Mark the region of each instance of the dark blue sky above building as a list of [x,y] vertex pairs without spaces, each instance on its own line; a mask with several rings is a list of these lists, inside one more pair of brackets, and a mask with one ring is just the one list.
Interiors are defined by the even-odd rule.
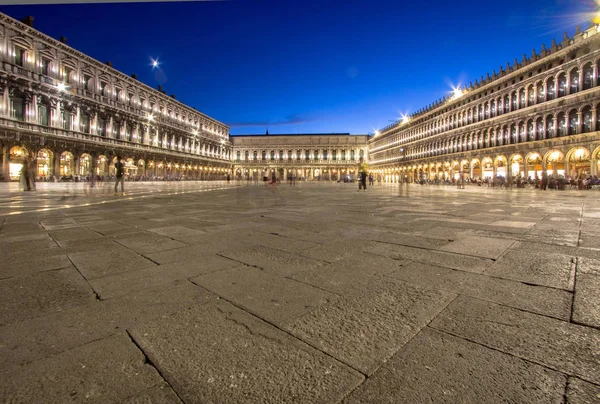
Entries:
[[[110,61],[115,68],[127,74],[136,73],[141,81],[155,88],[159,84],[179,100],[230,126],[232,134],[263,133],[268,129],[270,133],[345,132],[364,134],[385,126],[405,113],[414,112],[448,93],[452,85],[467,84],[518,58],[551,43],[552,37],[560,41],[566,30],[572,36],[578,23],[586,29],[597,6],[594,0],[413,1],[377,0],[231,0],[208,2],[1,6],[0,11],[18,19],[28,15],[35,16],[35,28],[55,38],[66,37],[69,45],[103,62]],[[159,58],[159,69],[152,69],[151,58]]]

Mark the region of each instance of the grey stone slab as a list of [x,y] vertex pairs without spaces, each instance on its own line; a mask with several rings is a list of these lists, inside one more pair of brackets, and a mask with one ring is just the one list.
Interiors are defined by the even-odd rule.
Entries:
[[574,322],[599,328],[600,330],[600,275],[582,271],[578,271],[576,276],[575,293],[573,304],[573,314],[572,318]]
[[6,255],[24,252],[30,254],[35,251],[40,250],[51,248],[57,248],[58,246],[55,241],[49,238],[41,239],[0,243],[0,255]]
[[371,282],[373,276],[388,274],[411,262],[407,260],[397,260],[368,253],[359,253],[344,258],[334,263],[320,267],[299,271],[289,276],[291,278],[304,283],[341,295],[352,294],[363,288]]
[[171,387],[166,383],[163,382],[142,392],[128,398],[121,403],[124,404],[181,404],[183,403],[178,397]]
[[460,296],[442,313],[429,324],[432,327],[489,347],[548,367],[593,383],[600,383],[600,330],[569,323],[555,319],[526,312],[475,299]]
[[114,336],[91,343],[53,357],[41,360],[32,364],[14,367],[1,374],[0,379],[4,380],[0,385],[0,401],[7,403],[105,403],[123,400],[160,382],[161,378],[157,371],[150,365],[145,363],[143,355],[123,332]]
[[[579,240],[579,247],[595,249],[596,250],[600,250],[600,238],[597,233],[591,233],[582,231]],[[599,258],[600,256],[600,251],[599,252]]]
[[192,278],[193,282],[251,312],[259,317],[272,323],[279,324],[286,320],[300,315],[314,308],[332,301],[338,296],[325,291],[293,280],[280,277],[252,267],[244,266]]
[[512,240],[497,238],[493,238],[473,236],[469,236],[454,241],[440,248],[439,250],[486,258],[496,259],[515,242]]
[[430,229],[413,231],[412,233],[422,237],[435,238],[443,240],[453,240],[463,238],[474,234],[474,230],[468,229],[460,229],[451,227],[441,226],[436,226]]
[[409,234],[405,234],[390,232],[380,232],[366,237],[371,240],[380,242],[427,249],[433,249],[442,248],[450,243],[451,240],[447,239],[421,237]]
[[137,231],[134,227],[119,223],[115,221],[107,220],[102,220],[97,222],[92,222],[86,223],[86,227],[101,234],[106,235],[110,235],[125,234]]
[[159,251],[170,250],[188,246],[189,245],[172,239],[168,237],[156,235],[149,233],[145,234],[136,234],[125,237],[120,237],[115,240],[116,242],[125,246],[130,249],[139,253],[150,253]]
[[543,243],[528,241],[517,241],[511,248],[511,250],[526,251],[533,251],[537,253],[552,254],[559,254],[596,259],[600,259],[600,252],[595,250],[584,248],[577,248],[561,245],[551,245]]
[[457,296],[447,292],[420,287],[389,278],[374,277],[371,283],[361,291],[352,295],[344,296],[327,305],[322,306],[302,316],[285,323],[282,327],[292,334],[366,374],[370,375],[415,335],[453,299]]
[[184,402],[226,402],[230,403],[283,402],[295,402],[318,403],[339,402],[343,397],[363,380],[363,376],[331,358],[231,305],[222,302],[201,307],[193,307],[165,318],[139,325],[131,330],[132,336]]
[[107,299],[171,282],[175,280],[184,280],[204,274],[241,266],[239,263],[216,255],[203,255],[192,261],[184,261],[156,266],[152,266],[98,278],[91,279],[89,282],[101,299]]
[[260,246],[251,247],[224,251],[218,254],[247,265],[260,267],[261,268],[283,276],[290,275],[300,271],[323,266],[327,264],[326,262],[314,259],[297,254],[287,252]]
[[56,241],[65,253],[71,253],[89,251],[98,250],[116,246],[118,246],[113,236],[107,236],[103,237],[96,237],[84,239],[79,240],[79,239],[72,240]]
[[46,231],[34,231],[36,232],[15,233],[17,234],[10,233],[4,234],[0,233],[0,243],[13,242],[27,241],[34,240],[49,240],[50,238]]
[[572,377],[568,379],[566,395],[566,404],[585,404],[600,403],[600,386],[585,382],[577,378]]
[[91,279],[113,274],[129,271],[155,265],[154,263],[127,249],[121,246],[116,245],[107,248],[89,251],[79,252],[73,253],[68,255],[72,262],[87,279]]
[[45,230],[41,225],[36,222],[30,223],[12,223],[8,224],[5,222],[1,230],[1,235],[15,235],[19,233],[24,233],[42,230]]
[[85,304],[95,299],[93,291],[76,270],[72,267],[58,270],[42,272],[26,276],[9,278],[0,281],[0,295],[3,303],[0,307],[0,325],[5,325],[53,312],[58,311]]
[[514,281],[478,274],[430,265],[412,262],[403,264],[398,270],[389,274],[388,276],[419,285],[477,298],[520,309],[569,321],[571,314],[571,303],[573,296],[570,292],[556,289],[529,285]]
[[302,255],[310,258],[327,262],[334,263],[349,257],[362,254],[370,251],[373,247],[381,245],[386,246],[391,245],[386,243],[379,243],[372,241],[368,241],[353,239],[333,239],[336,241],[330,241],[330,242],[307,250],[301,251]]
[[562,403],[566,379],[564,375],[547,369],[543,367],[453,336],[436,331],[426,327],[376,373],[354,391],[344,402],[349,403],[430,403],[434,402],[455,403]]
[[71,262],[66,255],[49,256],[45,257],[43,256],[35,256],[36,259],[30,261],[5,264],[0,263],[0,279],[12,278],[11,277],[28,275],[33,273],[69,267],[72,265]]
[[482,273],[494,262],[488,259],[440,251],[393,245],[389,244],[378,243],[369,247],[369,252],[376,254],[385,256],[396,259],[403,259],[461,270],[477,273]]
[[99,238],[102,236],[100,234],[91,230],[85,228],[79,227],[74,228],[51,231],[48,233],[50,237],[57,241],[80,240],[94,238]]
[[171,227],[150,228],[149,231],[176,240],[184,241],[190,237],[200,235],[206,232],[199,230],[181,226],[169,226]]
[[523,251],[509,250],[498,260],[485,271],[485,274],[502,278],[515,280],[532,284],[563,289],[572,291],[573,287],[575,263],[575,258],[567,255],[529,251]]
[[290,252],[297,252],[309,249],[319,245],[318,243],[311,242],[292,238],[284,237],[277,235],[268,234],[256,231],[248,235],[248,237],[254,244],[274,249]]
[[104,301],[95,300],[87,304],[23,321],[0,328],[0,362],[7,365],[29,363],[114,334],[117,330],[131,327],[140,322],[153,320],[187,308],[200,306],[211,300],[217,299],[215,295],[187,281],[170,283],[135,292]]

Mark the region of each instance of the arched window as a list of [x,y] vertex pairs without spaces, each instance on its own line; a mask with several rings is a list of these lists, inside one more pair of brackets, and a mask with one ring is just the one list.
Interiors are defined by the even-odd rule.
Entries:
[[236,161],[238,161],[239,162],[241,158],[241,153],[242,152],[238,151],[236,153]]
[[328,158],[328,150],[326,149],[324,149],[322,153],[323,153],[323,160],[327,160]]
[[253,160],[256,161],[258,160],[258,153],[259,152],[255,151],[253,153]]
[[492,117],[496,116],[496,104],[495,100],[492,100],[491,103],[491,108],[490,106],[491,111],[491,115]]
[[568,121],[568,135],[572,135],[577,134],[578,130],[578,126],[579,122],[578,115],[576,110],[572,110],[569,112]]
[[519,142],[526,142],[527,140],[527,136],[525,123],[521,122],[519,126]]
[[535,140],[535,128],[534,123],[531,119],[527,124],[527,139],[528,141],[532,141]]
[[268,160],[267,159],[266,151],[263,150],[261,154],[262,160],[264,161]]
[[542,82],[539,82],[537,86],[537,103],[541,103],[545,102],[545,95],[544,86]]
[[90,133],[90,118],[88,114],[84,112],[83,111],[80,115],[80,132],[86,133]]
[[487,101],[485,104],[485,117],[486,119],[490,118],[490,109],[489,104]]
[[519,108],[523,108],[526,107],[526,94],[525,89],[521,89],[519,93]]
[[563,73],[561,73],[558,78],[558,87],[557,91],[558,97],[562,97],[566,95],[566,75]]
[[593,84],[593,70],[592,65],[593,64],[589,63],[584,66],[583,71],[583,90],[586,90],[592,88]]
[[270,160],[273,161],[275,160],[275,152],[276,151],[272,150],[270,152]]
[[21,121],[25,121],[25,116],[26,106],[24,98],[19,95],[14,95],[16,96],[11,97],[11,117],[16,120]]
[[533,84],[528,87],[528,105],[530,106],[535,104],[535,92]]
[[560,137],[566,135],[567,129],[566,117],[564,113],[562,112],[558,115],[557,119],[558,125],[558,131],[557,135]]
[[548,115],[546,118],[546,138],[552,138],[555,136],[554,129],[554,118],[552,115]]
[[587,133],[592,131],[592,109],[589,105],[583,109],[582,120],[583,118],[582,127],[583,133]]
[[571,71],[570,76],[570,94],[576,93],[580,90],[579,75],[579,68],[575,68]]
[[511,143],[518,143],[518,137],[517,128],[515,124],[512,124],[511,127],[510,131],[511,135]]
[[510,112],[510,98],[508,94],[504,97],[503,106],[504,104],[504,113],[506,113]]
[[512,93],[511,102],[511,111],[513,111],[517,110],[517,93],[515,92]]
[[535,125],[536,127],[535,134],[535,138],[536,140],[540,140],[544,138],[544,121],[542,118],[538,118]]
[[555,81],[553,77],[552,77],[548,79],[547,84],[547,100],[552,100],[555,98],[556,94],[556,90]]
[[49,106],[43,103],[39,103],[41,104],[38,104],[38,114],[39,124],[45,126],[49,126],[50,118],[50,111]]

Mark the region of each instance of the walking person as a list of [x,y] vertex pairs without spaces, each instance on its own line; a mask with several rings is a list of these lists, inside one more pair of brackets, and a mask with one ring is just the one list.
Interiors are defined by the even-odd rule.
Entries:
[[26,191],[32,191],[32,187],[31,174],[29,159],[30,158],[26,157],[23,159],[23,163],[21,173],[21,181],[24,187],[25,192]]
[[271,178],[272,177],[271,185],[275,186],[277,184],[277,180],[275,170],[274,172],[273,170]]
[[542,170],[542,175],[540,189],[542,190],[546,190],[548,185],[549,180],[548,179],[548,175],[546,170]]
[[121,195],[124,195],[124,184],[125,166],[122,160],[122,156],[117,156],[117,162],[115,163],[116,177],[115,186],[114,188],[115,196],[119,194],[117,192],[118,184],[121,183]]
[[365,162],[363,157],[360,157],[359,162],[358,168],[358,172],[360,177],[359,182],[359,188],[358,190],[364,189],[365,192],[367,188],[368,166],[369,165]]

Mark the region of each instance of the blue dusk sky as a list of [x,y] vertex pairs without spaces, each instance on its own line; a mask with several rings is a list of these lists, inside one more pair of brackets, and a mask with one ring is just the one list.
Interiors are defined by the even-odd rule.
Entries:
[[[341,0],[231,0],[188,2],[1,6],[0,11],[17,19],[33,15],[35,28],[56,39],[65,36],[70,46],[102,62],[110,61],[115,68],[127,74],[136,73],[140,80],[154,88],[161,84],[168,94],[175,94],[177,99],[230,126],[230,134],[264,134],[267,129],[272,133],[323,133],[344,132],[366,134],[383,127],[406,113],[412,113],[448,93],[453,85],[468,84],[513,60],[551,43],[553,37],[560,43],[565,32],[572,36],[578,23],[586,29],[597,7],[595,0],[506,0],[498,1],[466,0],[459,1]],[[159,58],[159,68],[152,69],[151,58]]]

